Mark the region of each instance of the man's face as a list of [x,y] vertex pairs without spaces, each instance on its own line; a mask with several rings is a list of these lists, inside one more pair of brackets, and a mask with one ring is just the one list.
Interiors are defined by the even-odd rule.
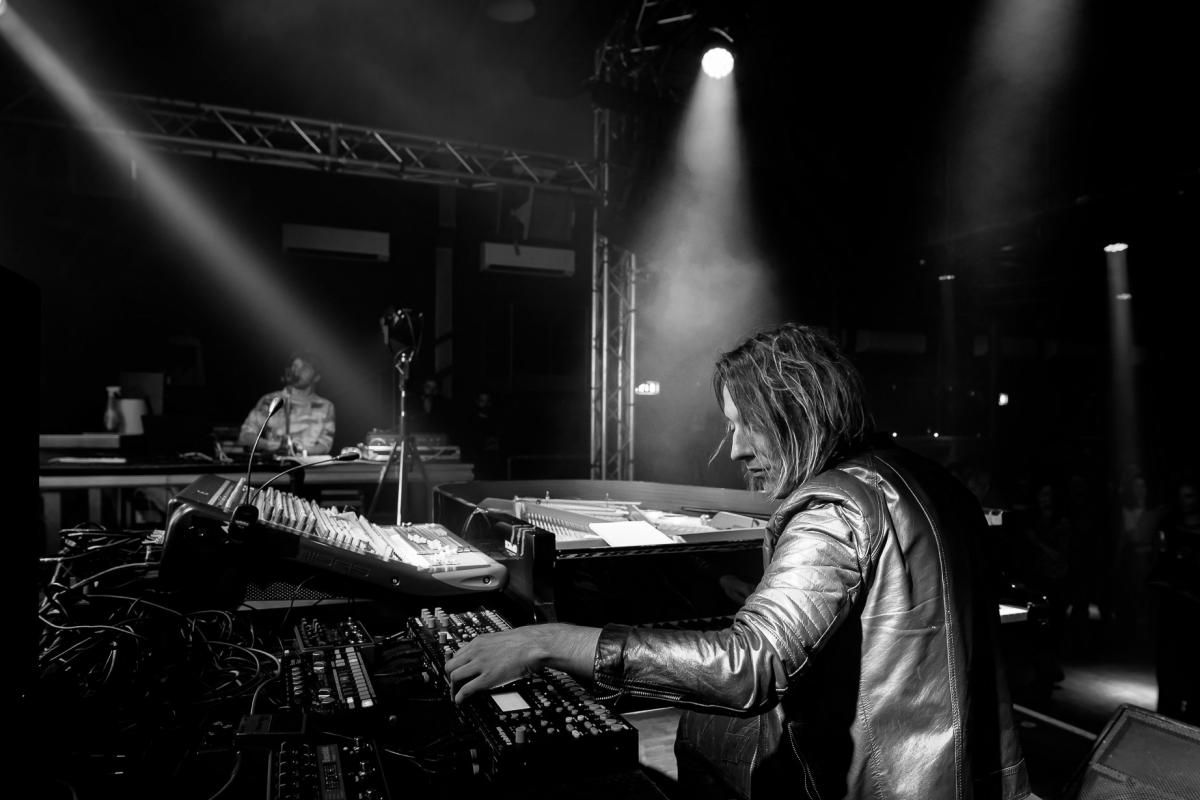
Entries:
[[731,446],[730,459],[743,462],[747,471],[750,487],[755,490],[762,490],[769,479],[770,459],[765,438],[761,435],[745,426],[727,388],[722,388],[723,411],[729,423]]
[[304,389],[309,388],[315,385],[320,378],[312,364],[301,358],[296,358],[292,363],[290,370],[292,377],[292,385],[300,389]]

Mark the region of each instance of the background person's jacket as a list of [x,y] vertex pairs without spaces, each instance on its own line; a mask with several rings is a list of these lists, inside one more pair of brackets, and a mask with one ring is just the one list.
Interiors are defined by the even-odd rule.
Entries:
[[704,756],[733,788],[750,797],[913,799],[976,798],[1011,800],[1029,795],[1028,777],[1012,719],[1011,705],[997,649],[998,608],[985,520],[976,499],[944,469],[910,452],[878,440],[806,482],[785,500],[771,520],[764,543],[765,575],[728,630],[713,632],[650,630],[610,624],[602,631],[593,667],[599,690],[657,698],[691,709],[680,722],[680,743]]

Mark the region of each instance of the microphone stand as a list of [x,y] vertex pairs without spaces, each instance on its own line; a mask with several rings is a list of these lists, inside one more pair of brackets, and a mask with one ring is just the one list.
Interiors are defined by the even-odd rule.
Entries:
[[396,356],[396,367],[399,373],[400,399],[399,428],[398,481],[398,487],[396,513],[396,524],[400,526],[403,522],[403,505],[407,480],[406,458],[407,454],[407,425],[406,402],[406,387],[413,351],[403,351]]

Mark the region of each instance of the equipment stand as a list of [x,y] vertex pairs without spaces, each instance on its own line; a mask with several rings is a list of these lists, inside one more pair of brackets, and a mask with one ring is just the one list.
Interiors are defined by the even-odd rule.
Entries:
[[396,514],[396,524],[400,526],[403,522],[403,505],[407,480],[406,459],[407,455],[406,387],[413,351],[402,351],[396,355],[395,362],[399,377],[400,400],[399,417],[399,447],[398,470],[398,484]]

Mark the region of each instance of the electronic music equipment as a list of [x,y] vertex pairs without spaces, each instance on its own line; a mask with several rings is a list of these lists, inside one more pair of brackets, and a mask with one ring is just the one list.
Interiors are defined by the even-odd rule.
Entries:
[[251,449],[250,453],[249,464],[245,481],[249,482],[253,467],[255,451],[261,439],[270,420],[279,410],[284,405],[284,400],[282,396],[277,395],[271,400],[265,417]]
[[375,653],[375,643],[360,621],[350,618],[334,622],[328,622],[304,618],[294,627],[297,651],[303,653],[307,652],[326,651],[342,647],[353,647],[360,651],[365,661],[369,664],[373,662]]
[[[235,482],[218,475],[203,475],[170,502],[161,570],[165,582],[181,582],[191,574],[194,583],[202,579],[195,573],[203,567],[195,562],[220,558],[218,545],[231,537],[253,543],[271,556],[390,589],[431,596],[497,591],[505,585],[508,571],[490,557],[437,524],[379,526],[350,511],[337,512],[272,487],[254,495],[251,505],[243,502],[248,492],[243,479]],[[244,526],[238,526],[239,510],[252,507],[257,516]]]
[[[485,771],[496,781],[518,781],[564,771],[605,771],[636,768],[638,756],[638,731],[606,704],[598,701],[566,673],[546,668],[533,677],[520,679],[474,697],[462,710],[486,745]],[[448,614],[440,608],[422,610],[419,618],[409,618],[408,627],[414,639],[419,642],[433,671],[440,676],[448,692],[451,688],[443,666],[458,648],[478,635],[512,629],[510,624],[498,613],[483,608],[462,614]]]
[[284,742],[272,751],[267,798],[271,800],[389,800],[390,796],[376,747],[372,742],[356,738],[351,741],[328,742],[315,744],[298,741]]
[[285,650],[281,663],[281,672],[284,682],[287,706],[308,715],[319,725],[321,720],[364,719],[377,708],[378,702],[375,690],[367,673],[365,659],[357,647],[337,647],[332,649],[293,653]]

